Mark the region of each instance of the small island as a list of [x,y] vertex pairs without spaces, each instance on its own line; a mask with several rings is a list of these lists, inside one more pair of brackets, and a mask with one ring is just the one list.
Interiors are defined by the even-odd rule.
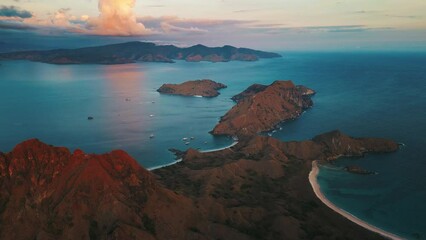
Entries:
[[297,118],[301,115],[303,111],[307,109],[313,105],[311,98],[315,91],[303,86],[297,86],[291,81],[276,81],[268,86],[258,84],[254,84],[241,93],[231,98],[238,103],[222,117],[220,121],[211,132],[213,135],[251,135],[266,131],[273,130],[280,122]]
[[187,81],[183,83],[179,84],[163,84],[157,91],[163,94],[178,95],[186,96],[209,97],[215,97],[220,94],[218,90],[228,87],[226,85],[207,79],[202,79],[204,80],[199,80]]

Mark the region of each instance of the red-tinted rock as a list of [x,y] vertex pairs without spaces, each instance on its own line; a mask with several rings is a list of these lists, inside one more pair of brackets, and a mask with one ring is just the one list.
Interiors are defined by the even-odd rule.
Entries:
[[123,151],[118,150],[102,155],[88,154],[76,149],[73,154],[66,148],[50,146],[34,139],[19,144],[9,153],[0,155],[0,239],[229,239],[310,239],[313,235],[343,239],[380,239],[380,237],[351,223],[321,204],[312,191],[307,178],[312,160],[331,160],[343,155],[351,156],[369,152],[389,152],[397,149],[397,144],[389,140],[368,138],[356,139],[335,131],[315,137],[313,140],[301,142],[284,142],[268,137],[243,137],[236,146],[221,151],[205,153],[192,149],[183,154],[183,161],[172,166],[154,171],[155,175],[140,167],[136,161]]
[[50,146],[33,139],[20,144],[8,154],[0,154],[0,239],[185,239],[194,216],[194,210],[190,199],[176,194],[158,185],[151,173],[140,167],[136,161],[123,151],[114,151],[108,154],[99,155],[87,154],[78,149],[72,155],[66,148],[54,147]]
[[164,94],[180,95],[187,96],[196,96],[211,97],[215,97],[221,94],[217,91],[226,87],[226,85],[219,83],[215,82],[211,80],[203,79],[205,80],[199,80],[189,81],[179,84],[163,84],[157,91]]
[[299,89],[303,89],[295,86],[292,81],[276,81],[269,86],[265,87],[261,85],[255,85],[250,87],[242,93],[233,98],[238,102],[231,110],[226,113],[212,131],[212,134],[219,135],[254,135],[258,133],[271,130],[278,124],[283,121],[297,118],[304,110],[314,105],[309,95]]

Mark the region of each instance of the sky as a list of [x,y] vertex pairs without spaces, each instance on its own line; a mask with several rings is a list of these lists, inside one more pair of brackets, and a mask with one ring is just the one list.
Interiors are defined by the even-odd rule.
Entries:
[[160,44],[174,44],[180,46],[187,46],[200,43],[210,46],[221,46],[226,44],[270,50],[363,51],[377,50],[382,51],[392,50],[397,51],[426,51],[426,0],[261,0],[94,0],[0,0],[0,51],[33,48],[38,49],[62,47],[77,47],[129,41],[150,41]]

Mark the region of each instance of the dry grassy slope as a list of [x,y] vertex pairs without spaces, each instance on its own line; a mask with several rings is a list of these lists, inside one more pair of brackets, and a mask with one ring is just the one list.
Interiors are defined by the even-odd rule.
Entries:
[[312,190],[307,177],[311,167],[311,159],[327,161],[343,155],[352,156],[359,156],[366,152],[389,152],[396,151],[398,146],[395,142],[383,139],[357,139],[351,138],[337,131],[333,131],[319,136],[310,141],[285,143],[269,137],[256,137],[243,139],[239,144],[228,150],[210,153],[200,153],[194,150],[187,151],[183,162],[154,172],[166,187],[174,190],[183,195],[190,196],[197,203],[205,218],[214,223],[227,226],[212,234],[208,226],[198,226],[198,230],[204,235],[220,238],[227,235],[229,231],[239,231],[245,238],[252,239],[378,239],[382,238],[348,221],[325,206],[316,198]]
[[212,131],[212,134],[219,135],[230,135],[247,136],[254,135],[260,132],[271,130],[278,124],[283,121],[297,118],[304,110],[312,106],[313,102],[310,98],[314,93],[312,89],[310,95],[306,92],[308,88],[294,85],[292,81],[276,81],[269,86],[257,85],[253,85],[240,94],[233,97],[237,104],[223,116],[219,122]]

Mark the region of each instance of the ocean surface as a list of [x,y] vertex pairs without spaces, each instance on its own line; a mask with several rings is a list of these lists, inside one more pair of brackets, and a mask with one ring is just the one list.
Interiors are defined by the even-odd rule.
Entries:
[[[285,52],[283,58],[262,60],[257,62],[203,63],[189,63],[181,61],[173,64],[157,63],[144,63],[108,66],[100,65],[53,65],[23,61],[5,61],[0,63],[0,151],[9,152],[17,143],[30,138],[37,138],[47,143],[95,153],[109,152],[113,149],[124,149],[147,168],[174,162],[174,156],[167,149],[174,148],[184,150],[190,147],[205,150],[221,148],[232,144],[233,140],[227,137],[214,137],[208,133],[218,121],[234,104],[229,98],[255,83],[271,84],[274,80],[292,79],[296,84],[302,84],[315,89],[314,106],[299,118],[282,124],[282,130],[275,132],[272,136],[284,140],[303,140],[331,130],[338,129],[352,136],[369,136],[390,138],[407,145],[396,153],[380,155],[368,155],[364,158],[339,160],[335,166],[322,167],[318,180],[325,195],[338,206],[358,217],[383,229],[410,239],[426,239],[426,53],[319,53]],[[174,83],[203,78],[211,79],[228,85],[216,99],[161,95],[155,91],[164,83]],[[352,164],[361,166],[380,174],[367,176],[356,175],[335,169]],[[181,139],[185,138],[194,137],[187,146]],[[89,115],[95,119],[88,120]]]

